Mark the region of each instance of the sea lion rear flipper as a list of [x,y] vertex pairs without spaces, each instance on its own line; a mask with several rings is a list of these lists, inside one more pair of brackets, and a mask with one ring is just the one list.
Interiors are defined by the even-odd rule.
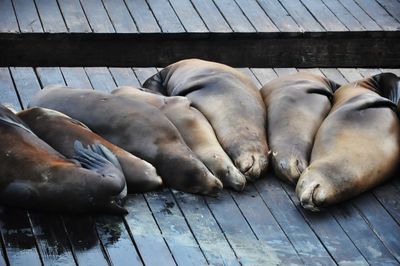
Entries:
[[80,141],[76,140],[74,143],[74,148],[75,154],[74,159],[80,162],[83,167],[91,170],[98,171],[111,164],[117,168],[117,169],[121,170],[121,167],[115,155],[108,149],[104,146],[100,144],[96,144],[90,145],[85,149]]
[[163,70],[148,78],[143,84],[143,88],[149,89],[149,90],[162,95],[166,96],[167,94],[167,90],[166,86],[163,85],[163,81],[162,74]]
[[377,86],[377,92],[382,96],[392,101],[397,104],[399,102],[400,98],[400,77],[392,73],[386,72],[387,73],[383,73],[372,76],[371,78],[376,82]]

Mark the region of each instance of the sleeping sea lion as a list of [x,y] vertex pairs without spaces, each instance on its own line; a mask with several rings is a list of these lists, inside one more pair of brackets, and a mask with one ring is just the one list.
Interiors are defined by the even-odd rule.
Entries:
[[373,78],[368,78],[342,86],[334,94],[334,100],[332,109],[318,130],[312,151],[310,164],[300,177],[296,189],[296,193],[302,205],[307,209],[315,211],[321,208],[353,197],[381,183],[390,177],[397,167],[400,157],[400,122],[394,110],[395,104],[391,101],[381,96],[375,92],[386,90]]
[[237,167],[250,180],[256,179],[267,169],[268,161],[268,148],[266,138],[266,113],[264,104],[260,93],[249,77],[234,69],[225,65],[196,59],[189,59],[180,61],[168,66],[147,80],[142,86],[169,96],[186,96],[195,108],[202,112],[212,126],[221,145]]
[[5,107],[0,106],[0,132],[1,136],[0,155],[0,203],[12,207],[49,211],[79,213],[90,212],[105,212],[115,214],[122,214],[127,212],[119,203],[126,195],[126,185],[124,176],[118,167],[118,161],[112,153],[101,145],[95,145],[90,148],[86,149],[79,142],[75,143],[75,160],[68,160],[40,139],[13,113]]
[[246,179],[239,170],[238,171],[220,145],[216,137],[213,129],[205,117],[196,109],[190,106],[191,104],[187,98],[178,96],[167,97],[150,92],[145,89],[137,89],[133,87],[122,86],[116,89],[111,92],[112,94],[139,100],[150,104],[160,109],[177,128],[186,143],[201,160],[210,170],[213,174],[221,180],[224,186],[232,188],[239,191],[243,189],[246,183]]
[[331,108],[331,100],[333,96],[333,91],[339,86],[331,81],[321,76],[305,72],[300,72],[293,74],[281,77],[266,84],[262,87],[261,92],[267,111],[267,126],[268,142],[271,152],[271,163],[277,176],[283,180],[295,185],[301,174],[308,165],[312,147],[315,135],[319,127]]
[[84,89],[73,89],[66,87],[53,87],[44,87],[32,100],[29,106],[38,106],[56,110],[82,122],[92,130],[112,143],[137,156],[151,163],[157,170],[166,185],[181,191],[210,195],[216,195],[222,188],[222,183],[214,176],[210,172],[184,142],[177,129],[160,110],[146,103],[96,91]]
[[101,144],[106,147],[115,154],[122,168],[127,184],[129,193],[135,193],[149,191],[159,188],[162,184],[161,177],[158,176],[154,167],[149,163],[135,156],[107,141],[93,132],[82,123],[56,111],[44,108],[37,107],[19,112],[17,116],[24,121],[35,134],[56,150],[68,158],[72,158],[74,154],[73,144],[77,139],[85,145],[91,145],[97,143]]

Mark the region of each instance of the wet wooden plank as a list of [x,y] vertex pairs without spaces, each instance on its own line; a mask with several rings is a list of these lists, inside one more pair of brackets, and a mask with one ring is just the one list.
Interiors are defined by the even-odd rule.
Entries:
[[125,0],[125,2],[134,20],[139,31],[140,32],[161,32],[161,30],[153,14],[145,0]]
[[235,2],[236,1],[224,0],[219,0],[214,2],[218,8],[221,13],[224,17],[234,32],[254,32],[256,31],[252,24],[250,22],[243,13],[243,12]]
[[377,30],[382,30],[382,28],[367,14],[365,12],[354,0],[339,0],[344,7],[362,24],[365,29],[371,31]]
[[145,197],[160,228],[164,237],[175,260],[178,265],[203,265],[207,263],[206,259],[203,254],[186,221],[178,207],[174,198],[168,189],[164,189],[163,191],[157,192],[146,193]]
[[234,199],[258,239],[263,242],[272,249],[274,253],[276,253],[282,265],[298,265],[303,264],[295,249],[280,227],[279,225],[253,185],[249,185],[240,193],[236,192],[232,193]]
[[147,0],[147,2],[153,12],[154,15],[163,32],[185,32],[185,28],[182,25],[171,6],[167,0]]
[[43,32],[43,30],[35,5],[33,1],[17,0],[12,0],[13,2],[15,11],[20,29],[22,33],[27,32]]
[[190,1],[191,0],[169,0],[169,1],[173,8],[187,32],[208,32],[208,30],[201,18]]
[[138,32],[138,31],[125,3],[123,0],[102,0],[112,23],[117,33],[133,33]]
[[341,22],[344,25],[351,31],[361,31],[365,30],[365,29],[361,23],[337,0],[322,0],[324,4],[328,7]]
[[1,104],[3,104],[11,107],[17,111],[21,110],[21,107],[16,90],[15,90],[12,78],[10,72],[8,68],[0,68],[0,86]]
[[400,23],[396,20],[384,9],[374,0],[355,0],[360,7],[373,19],[374,19],[377,24],[381,26],[384,30],[399,30],[400,28]]
[[299,0],[279,0],[280,2],[291,16],[304,31],[325,31],[325,30],[319,23],[309,12]]
[[95,33],[112,33],[116,32],[105,9],[101,0],[80,0],[85,13],[88,19],[89,23],[91,27]]
[[51,32],[49,33],[60,32],[67,32],[67,29],[64,20],[62,16],[58,5],[56,1],[52,0],[35,0],[36,6],[38,10],[41,21],[45,32]]
[[193,0],[191,0],[195,8],[200,15],[207,27],[210,32],[232,32],[232,30],[228,24],[215,5],[213,1]]
[[193,234],[196,238],[209,264],[214,265],[240,265],[239,261],[224,235],[224,233],[219,226],[204,200],[201,196],[175,191],[173,191],[177,203],[190,227]]
[[97,90],[105,92],[111,92],[116,86],[116,85],[107,67],[89,67],[88,68],[84,68],[90,81],[93,87]]
[[18,32],[20,31],[14,10],[11,0],[3,0],[1,1],[0,2],[0,32]]
[[36,73],[39,79],[42,88],[51,85],[60,85],[64,86],[66,85],[60,69],[61,68],[55,67],[40,67],[36,68]]
[[87,32],[91,32],[92,30],[90,27],[89,23],[83,10],[79,0],[58,0],[58,3],[60,8],[68,30],[70,32],[81,32],[85,33]]
[[132,69],[130,68],[108,68],[111,73],[117,86],[129,86],[140,87],[140,84],[137,79]]
[[340,21],[335,15],[335,14],[331,12],[325,4],[321,1],[305,0],[301,0],[308,10],[318,21],[327,31],[348,31],[348,30]]
[[299,26],[288,13],[287,11],[281,4],[278,0],[258,0],[259,5],[260,5],[279,30],[283,32],[297,32],[301,30]]
[[20,98],[23,108],[27,108],[30,100],[41,88],[33,68],[24,67],[10,68],[13,79],[15,83],[16,88],[19,94]]
[[92,86],[88,78],[84,69],[83,68],[75,67],[62,67],[61,70],[64,78],[67,85],[71,87],[78,88],[87,89],[92,88]]
[[5,249],[7,253],[8,261],[11,265],[42,265],[41,259],[37,249],[36,242],[26,211],[22,210],[0,207],[0,229],[3,239],[5,245]]
[[295,248],[302,260],[305,262],[313,261],[313,263],[324,265],[336,265],[336,264],[322,244],[306,222],[289,197],[285,192],[276,178],[270,174],[267,174],[266,178],[261,180],[256,185],[256,187],[264,201],[268,206],[277,221]]

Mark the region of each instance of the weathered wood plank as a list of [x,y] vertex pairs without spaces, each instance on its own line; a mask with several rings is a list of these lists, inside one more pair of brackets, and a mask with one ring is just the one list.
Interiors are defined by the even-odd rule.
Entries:
[[117,33],[131,33],[138,32],[138,31],[125,3],[123,0],[102,0],[110,18],[111,22],[113,25]]
[[255,32],[255,29],[243,13],[243,12],[238,6],[235,1],[225,0],[216,0],[218,1],[214,1],[219,10],[234,32]]
[[390,14],[394,17],[393,18],[400,22],[400,2],[395,0],[377,0],[380,5]]
[[36,242],[26,211],[1,207],[0,210],[0,230],[5,244],[5,248],[10,265],[42,265],[41,259],[36,246]]
[[138,27],[139,32],[161,32],[161,30],[154,16],[145,0],[125,0],[125,2],[136,23],[137,29]]
[[61,70],[66,83],[70,87],[86,89],[92,88],[92,86],[88,78],[84,69],[83,68],[75,67],[62,67]]
[[182,25],[171,6],[167,0],[147,0],[147,2],[154,14],[156,19],[158,22],[163,32],[185,32],[185,28]]
[[300,30],[299,26],[288,13],[287,11],[281,4],[278,0],[256,0],[266,13],[271,19],[280,31],[287,32],[296,32]]
[[90,81],[93,87],[97,90],[105,92],[111,92],[116,86],[114,81],[109,71],[106,67],[88,67],[90,68],[85,68],[85,70]]
[[135,74],[137,78],[141,85],[142,84],[146,81],[146,80],[152,76],[157,73],[157,70],[158,69],[149,67],[150,68],[133,68]]
[[394,19],[391,15],[387,13],[387,11],[380,6],[375,0],[355,0],[360,7],[366,12],[367,12],[369,16],[373,18],[377,24],[381,26],[384,30],[399,30],[400,28],[400,23]]
[[60,85],[64,86],[66,85],[60,69],[61,68],[55,67],[39,67],[35,69],[35,70],[42,88],[51,85]]
[[322,0],[324,3],[345,26],[351,31],[360,31],[365,30],[365,29],[361,23],[337,0]]
[[329,79],[330,79],[335,82],[339,84],[345,84],[348,82],[343,76],[338,69],[334,68],[321,68],[321,72]]
[[375,189],[373,192],[376,197],[397,223],[400,224],[400,197],[399,190],[394,187],[394,185],[390,183],[388,183]]
[[134,71],[130,68],[108,68],[111,73],[117,86],[129,86],[140,87],[140,84],[135,76]]
[[19,27],[11,0],[4,0],[0,1],[0,32],[19,32]]
[[137,195],[129,195],[126,201],[125,205],[129,213],[125,218],[127,225],[139,251],[145,265],[176,265],[176,264],[168,246],[164,239],[156,222],[143,196],[139,194]]
[[17,111],[21,110],[21,105],[19,101],[17,93],[14,87],[13,81],[10,72],[8,68],[0,68],[0,86],[1,104],[3,104],[11,107]]
[[34,1],[18,0],[12,0],[14,4],[14,7],[18,22],[20,29],[22,33],[29,32],[43,32],[43,30],[40,19],[39,18]]
[[83,10],[79,0],[58,0],[59,5],[63,16],[66,23],[67,28],[69,32],[81,32],[85,33],[87,32],[91,32],[92,30],[90,27],[89,23]]
[[339,0],[344,7],[363,25],[366,30],[372,30],[370,31],[377,30],[375,31],[382,30],[382,29],[371,17],[366,14],[364,10],[352,0]]
[[283,6],[291,16],[304,31],[324,31],[325,29],[320,25],[318,21],[314,19],[314,18],[299,0],[279,0]]
[[236,0],[236,2],[239,6],[247,18],[254,27],[258,32],[275,32],[279,31],[278,29],[264,11],[258,4],[255,0]]
[[201,18],[194,8],[190,0],[169,0],[169,1],[177,15],[182,24],[188,33],[189,32],[208,32],[208,30]]
[[198,244],[186,222],[186,221],[178,207],[176,202],[171,193],[167,188],[162,191],[158,192],[145,193],[145,197],[160,228],[164,237],[175,260],[178,265],[205,265],[207,262]]
[[338,68],[338,69],[340,72],[345,78],[348,82],[353,82],[358,80],[363,79],[363,77],[359,72],[357,69],[351,68]]
[[94,32],[99,33],[111,33],[115,32],[115,30],[105,9],[101,0],[80,0],[85,13],[88,19],[90,25]]
[[195,8],[200,15],[207,27],[210,32],[232,32],[232,30],[224,18],[221,14],[213,1],[193,0],[191,0]]
[[278,76],[290,75],[291,74],[297,73],[297,72],[296,68],[274,68],[274,70]]
[[58,5],[56,1],[52,0],[35,0],[35,1],[44,30],[46,32],[54,33],[55,32],[67,32],[67,29],[64,20],[62,16]]
[[30,100],[41,88],[33,68],[24,67],[18,68],[14,67],[10,68],[12,76],[22,104],[23,108],[27,108]]
[[277,78],[277,75],[275,71],[271,68],[251,68],[251,70],[258,80],[262,88],[262,86],[271,81],[276,78]]

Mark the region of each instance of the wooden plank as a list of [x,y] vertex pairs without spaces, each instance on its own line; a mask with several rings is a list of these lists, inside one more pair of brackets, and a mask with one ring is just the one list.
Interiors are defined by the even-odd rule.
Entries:
[[19,27],[11,0],[4,0],[0,1],[0,32],[19,32]]
[[280,31],[287,32],[297,32],[301,29],[300,28],[290,15],[289,15],[287,11],[281,4],[278,0],[257,0],[258,3],[277,27]]
[[1,233],[0,235],[0,247],[1,245],[0,252],[0,265],[2,266],[6,266],[7,264],[7,260],[4,244],[4,243]]
[[193,234],[196,238],[209,264],[214,265],[240,265],[238,260],[235,254],[224,235],[224,233],[219,226],[209,209],[203,197],[196,195],[175,191],[173,193],[177,203],[190,227]]
[[358,68],[357,70],[364,78],[378,74],[382,73],[380,69],[373,68],[375,69],[367,68]]
[[396,74],[398,76],[400,76],[400,68],[396,69],[381,69],[382,72],[390,72]]
[[302,2],[313,16],[317,19],[320,24],[328,31],[348,31],[348,30],[340,21],[335,15],[335,14],[330,11],[325,4],[321,1],[305,0],[301,0]]
[[36,68],[36,73],[39,79],[42,88],[46,86],[53,85],[60,85],[64,86],[66,85],[60,69],[61,68],[55,67],[47,67],[41,68],[43,67],[40,67]]
[[68,30],[70,32],[91,32],[92,30],[89,25],[89,23],[86,17],[79,0],[58,0],[59,5],[64,19]]
[[0,68],[0,86],[1,104],[11,107],[17,111],[21,110],[21,107],[16,90],[15,90],[14,86],[10,72],[8,68]]
[[171,6],[167,0],[147,0],[147,2],[153,12],[156,19],[161,28],[162,32],[185,32],[185,28],[182,25]]
[[0,229],[5,245],[8,261],[12,265],[42,265],[41,259],[36,246],[36,242],[32,230],[26,211],[17,209],[12,209],[1,207],[0,210]]
[[106,67],[88,67],[90,68],[85,68],[85,70],[90,81],[93,87],[97,90],[105,92],[111,92],[116,86],[114,81],[109,71]]
[[210,32],[232,32],[232,30],[224,18],[221,14],[213,1],[193,0],[191,0],[195,8],[203,20],[207,27]]
[[133,68],[135,74],[137,78],[141,85],[142,84],[146,81],[146,80],[152,76],[157,73],[157,69],[155,68]]
[[333,213],[336,218],[345,232],[352,240],[363,255],[371,265],[395,265],[398,263],[394,257],[390,253],[377,236],[371,229],[368,224],[359,213],[356,208],[347,202],[333,207],[331,213]]
[[30,100],[41,88],[34,71],[32,68],[24,67],[10,68],[12,76],[22,104],[23,108],[27,108]]
[[393,18],[400,22],[400,2],[395,0],[377,0],[378,2],[387,12],[393,16]]
[[365,29],[361,23],[337,0],[322,0],[324,3],[345,26],[351,31],[360,31],[365,30]]
[[399,191],[393,184],[389,183],[375,189],[373,192],[376,197],[397,223],[400,224],[400,198]]
[[266,243],[267,246],[270,246],[277,255],[282,265],[298,265],[303,264],[298,255],[295,249],[280,227],[279,225],[253,185],[248,185],[245,190],[239,193],[236,192],[232,193],[234,199],[249,224],[259,240]]
[[288,75],[292,74],[297,73],[297,72],[296,68],[274,68],[274,70],[277,74],[279,76]]
[[243,12],[238,6],[235,1],[225,0],[216,0],[218,1],[214,1],[214,2],[234,32],[254,32],[256,31],[252,24],[250,22],[243,13]]
[[134,71],[130,68],[109,68],[109,72],[110,71],[117,86],[129,86],[140,87],[140,84],[135,76]]
[[93,87],[92,86],[88,78],[84,69],[83,68],[73,67],[62,67],[61,69],[64,79],[68,86],[76,88],[83,88],[90,89]]
[[261,87],[261,85],[256,77],[253,73],[249,68],[237,68],[237,70],[238,70],[250,78],[257,87],[259,90]]
[[67,32],[67,29],[64,20],[62,16],[58,5],[56,1],[52,0],[35,0],[36,6],[38,10],[41,21],[45,32],[51,32],[49,33],[60,32]]
[[126,223],[140,253],[145,265],[176,265],[173,257],[170,252],[169,248],[165,241],[157,224],[142,194],[135,195],[129,195],[126,201],[125,206],[130,213],[125,217]]
[[382,30],[382,28],[369,16],[365,12],[361,7],[354,2],[354,0],[339,0],[344,7],[361,23],[366,30],[371,31],[375,31]]
[[240,8],[247,18],[258,32],[275,32],[279,31],[278,29],[271,20],[266,14],[256,1],[252,0],[236,0],[236,2],[239,6]]
[[363,77],[356,69],[352,68],[338,68],[338,69],[343,76],[345,77],[348,82],[353,82],[358,80],[363,79]]
[[335,265],[334,261],[321,243],[317,236],[316,236],[292,202],[281,186],[279,181],[269,173],[266,177],[256,184],[256,188],[278,222],[280,226],[287,236],[297,251],[302,261],[307,262],[311,261],[316,264],[327,265]]
[[34,1],[19,0],[12,0],[13,2],[15,11],[20,29],[22,33],[27,32],[43,32],[43,29],[35,6]]
[[138,32],[138,31],[134,22],[128,10],[128,9],[123,0],[103,0],[104,5],[110,17],[111,22],[113,25],[117,33],[131,33]]
[[339,84],[344,84],[348,83],[348,82],[343,76],[338,69],[334,68],[320,68],[321,72],[329,79],[330,79],[335,82]]
[[132,16],[136,23],[137,29],[138,27],[139,32],[161,32],[161,30],[154,16],[145,0],[125,0],[125,2]]
[[271,68],[252,68],[251,70],[258,80],[261,86],[263,86],[267,83],[271,81],[276,78],[277,78],[277,75],[275,71]]
[[375,22],[379,25],[385,30],[398,30],[400,27],[400,23],[394,18],[374,0],[355,0],[360,7],[366,12],[367,12],[370,17],[375,20]]
[[85,13],[88,19],[90,25],[94,32],[99,33],[111,33],[115,32],[115,30],[105,9],[103,5],[102,0],[80,0]]
[[208,32],[208,30],[198,13],[197,13],[190,0],[169,0],[169,1],[180,20],[187,32]]
[[162,191],[158,192],[145,193],[145,197],[151,209],[153,214],[175,260],[178,265],[205,265],[207,262],[198,244],[178,207],[176,202],[171,193],[167,188]]
[[47,214],[34,212],[29,212],[29,216],[32,227],[33,234],[34,234],[37,241],[38,247],[40,251],[42,260],[44,265],[74,265],[76,264],[72,253],[70,244],[65,233],[64,227],[62,222],[59,216],[51,214]]
[[283,6],[291,16],[304,31],[324,31],[324,28],[315,19],[304,6],[299,0],[279,0]]

